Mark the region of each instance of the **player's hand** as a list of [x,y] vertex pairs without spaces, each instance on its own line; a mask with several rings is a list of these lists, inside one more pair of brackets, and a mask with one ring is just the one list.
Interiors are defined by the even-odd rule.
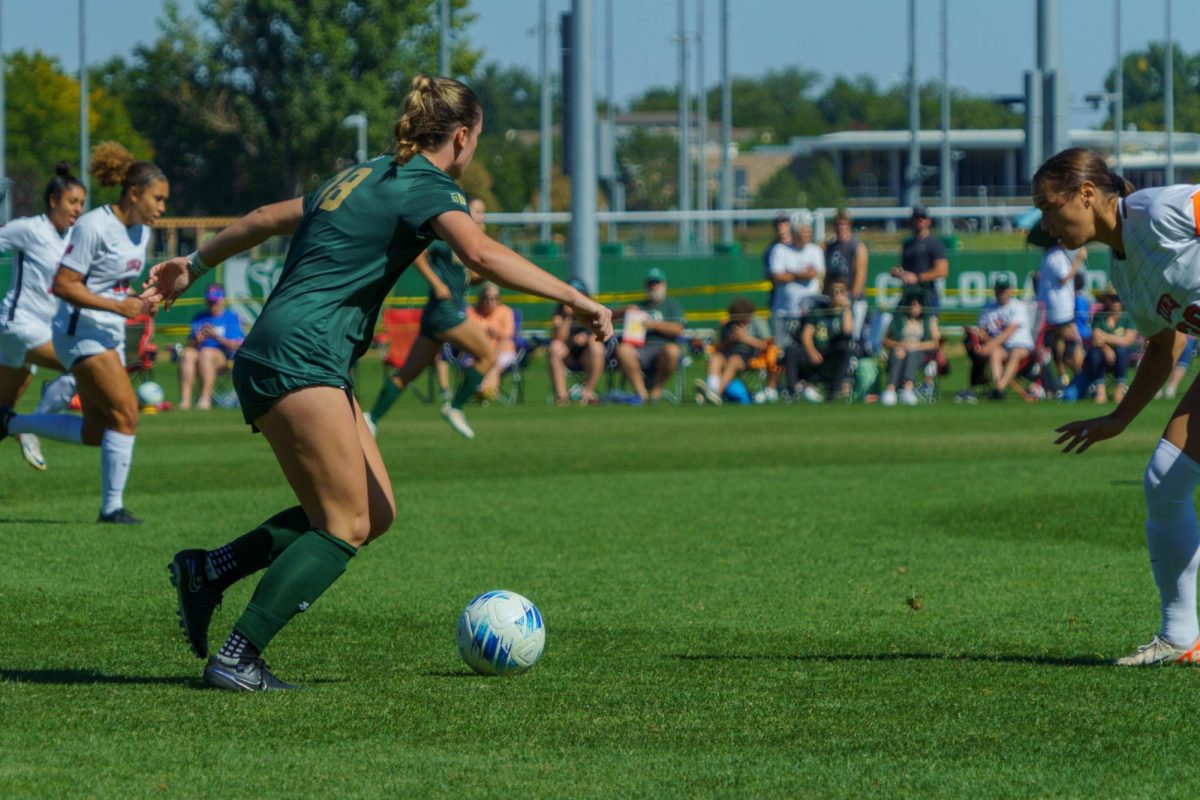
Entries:
[[1055,442],[1056,445],[1063,445],[1062,453],[1083,453],[1097,442],[1112,438],[1122,433],[1126,427],[1126,423],[1111,413],[1110,415],[1072,422],[1057,428],[1055,432],[1061,434]]
[[153,315],[157,309],[157,304],[140,296],[127,296],[118,302],[116,312],[127,319],[133,319],[144,314],[148,314]]
[[173,302],[193,283],[187,257],[176,257],[152,266],[149,276],[143,285],[142,298],[155,303],[160,303],[166,308],[170,308]]
[[823,363],[824,359],[823,355],[818,351],[816,351],[810,354],[810,360],[813,365],[820,365]]
[[577,302],[571,304],[577,320],[588,326],[598,341],[605,341],[613,336],[612,315],[612,310],[606,307],[580,293]]
[[434,293],[436,298],[441,301],[448,301],[452,299],[452,294],[449,288],[444,283],[438,283],[434,288]]

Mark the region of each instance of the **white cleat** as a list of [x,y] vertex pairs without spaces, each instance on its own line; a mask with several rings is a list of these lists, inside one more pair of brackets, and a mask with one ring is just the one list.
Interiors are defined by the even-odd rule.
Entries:
[[705,380],[697,378],[694,382],[694,387],[698,392],[707,402],[718,406],[722,405],[722,399],[721,395],[711,388]]
[[918,404],[919,400],[915,392],[909,389],[903,389],[899,395],[899,404],[907,406],[914,406]]
[[39,438],[32,434],[20,434],[17,436],[20,446],[22,455],[27,463],[36,470],[43,471],[47,470],[45,459],[41,450]]
[[367,427],[372,438],[377,438],[377,426],[370,413],[368,412],[363,414],[363,419],[366,426]]
[[462,410],[453,408],[449,403],[444,403],[441,408],[440,413],[449,423],[454,430],[463,436],[468,439],[474,439],[475,433],[467,422],[464,414]]
[[1194,644],[1188,648],[1178,648],[1160,636],[1156,635],[1149,643],[1138,647],[1135,654],[1116,660],[1114,665],[1127,667],[1136,666],[1166,666],[1177,664],[1188,666],[1200,665],[1200,653],[1197,646],[1200,642]]
[[897,393],[893,390],[886,390],[880,395],[880,404],[884,406],[891,407],[897,405]]
[[820,391],[810,385],[805,385],[800,394],[802,398],[806,401],[813,404],[819,404],[824,402],[824,398]]

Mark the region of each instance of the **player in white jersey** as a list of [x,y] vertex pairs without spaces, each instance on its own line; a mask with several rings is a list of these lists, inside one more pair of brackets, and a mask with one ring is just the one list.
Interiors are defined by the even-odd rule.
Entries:
[[[15,219],[0,227],[0,249],[12,252],[13,266],[11,285],[0,304],[0,405],[13,407],[24,392],[38,366],[66,372],[56,355],[51,340],[51,322],[59,303],[51,292],[52,280],[67,246],[67,234],[83,211],[85,189],[66,163],[60,163],[44,192],[45,214]],[[47,386],[37,413],[45,413],[65,405],[75,392],[74,379],[68,374]],[[35,470],[47,469],[38,438],[32,434],[22,434],[18,437],[23,457]]]
[[[1147,342],[1146,352],[1124,399],[1106,416],[1068,423],[1057,430],[1064,452],[1084,452],[1096,443],[1119,435],[1152,399],[1168,377],[1184,345],[1185,335],[1200,332],[1200,185],[1179,185],[1134,192],[1097,154],[1079,147],[1061,152],[1044,163],[1034,177],[1034,201],[1043,213],[1042,226],[1068,249],[1098,241],[1112,248],[1111,279],[1128,313]],[[1190,422],[1200,414],[1200,384],[1194,383],[1178,404],[1145,470],[1143,484],[1147,513],[1145,528],[1153,575],[1160,594],[1161,627],[1152,640],[1116,663],[1120,665],[1200,664],[1199,630],[1196,601],[1197,568],[1200,563],[1200,535],[1194,497],[1200,478],[1200,435],[1189,436]]]
[[132,524],[141,522],[124,508],[123,493],[130,469],[138,419],[138,402],[124,365],[125,320],[155,311],[154,304],[128,291],[145,265],[151,225],[162,215],[170,188],[162,171],[152,163],[135,161],[127,149],[111,141],[99,144],[92,153],[92,172],[101,186],[121,185],[120,201],[92,210],[78,219],[53,282],[53,292],[63,301],[53,323],[53,344],[59,359],[76,376],[84,417],[50,414],[15,415],[9,408],[0,409],[0,435],[27,433],[73,443],[100,446],[103,499],[98,522]]

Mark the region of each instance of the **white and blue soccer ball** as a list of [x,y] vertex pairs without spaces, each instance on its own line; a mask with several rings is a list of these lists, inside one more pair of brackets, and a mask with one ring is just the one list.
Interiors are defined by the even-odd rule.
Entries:
[[139,385],[136,391],[139,402],[142,407],[156,407],[164,401],[165,397],[165,393],[161,385],[153,381],[145,381]]
[[541,656],[545,642],[545,629],[540,612],[533,603],[521,595],[506,590],[493,590],[479,595],[470,601],[459,617],[457,628],[457,645],[463,660],[478,673],[486,675],[507,675],[521,673],[533,666]]

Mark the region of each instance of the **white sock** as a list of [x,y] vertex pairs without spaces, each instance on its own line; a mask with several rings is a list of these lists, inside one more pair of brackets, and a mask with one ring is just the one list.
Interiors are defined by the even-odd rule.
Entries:
[[707,384],[710,389],[715,392],[718,392],[720,388],[720,377],[714,374],[709,374],[707,377]]
[[122,434],[112,430],[105,430],[101,443],[101,465],[103,496],[102,514],[109,514],[124,507],[123,492],[130,470],[135,440],[135,436]]
[[82,444],[82,433],[83,421],[81,417],[67,414],[38,414],[16,415],[9,421],[7,431],[9,435],[32,434],[43,438],[75,444]]
[[1197,569],[1200,564],[1200,532],[1194,498],[1195,489],[1200,482],[1200,465],[1165,440],[1160,440],[1144,473],[1144,490],[1147,506],[1146,535],[1153,574],[1160,593],[1162,636],[1177,647],[1189,647],[1200,636],[1196,600]]
[[39,414],[47,414],[66,409],[77,390],[75,377],[69,373],[64,373],[44,387],[41,399],[34,413]]

